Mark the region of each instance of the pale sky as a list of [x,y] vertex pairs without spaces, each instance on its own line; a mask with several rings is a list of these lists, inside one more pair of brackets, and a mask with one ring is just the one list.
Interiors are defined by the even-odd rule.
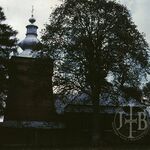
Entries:
[[40,38],[40,30],[44,28],[44,24],[47,23],[48,23],[48,19],[51,11],[58,5],[59,5],[61,1],[59,0],[0,0],[0,6],[2,6],[4,10],[5,15],[7,19],[6,23],[7,23],[13,27],[13,29],[17,30],[18,31],[18,35],[17,36],[20,40],[24,38],[25,37],[26,29],[26,25],[30,24],[29,23],[28,20],[31,16],[32,4],[34,7],[34,17],[36,18],[36,22],[35,24],[40,28],[38,29],[39,35]]
[[[20,40],[24,38],[25,37],[26,29],[25,27],[28,23],[28,19],[30,18],[31,14],[32,5],[34,5],[35,11],[34,10],[34,15],[37,21],[36,24],[38,25],[39,29],[38,31],[40,32],[44,27],[43,25],[46,23],[48,23],[48,20],[51,10],[61,3],[61,0],[0,0],[0,6],[2,6],[4,10],[4,12],[7,18],[7,23],[9,23],[13,28],[19,32],[17,36]],[[122,3],[127,6],[130,11],[134,21],[137,26],[138,24],[138,29],[146,34],[146,38],[150,45],[150,29],[149,31],[150,23],[149,10],[150,4],[150,0],[120,0],[121,4]],[[39,32],[39,37],[40,37],[40,33]]]

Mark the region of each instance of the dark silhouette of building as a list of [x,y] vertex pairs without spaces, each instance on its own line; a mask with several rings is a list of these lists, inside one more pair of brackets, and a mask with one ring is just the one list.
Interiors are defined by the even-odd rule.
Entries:
[[22,48],[23,52],[17,56],[13,56],[9,61],[8,65],[9,77],[10,77],[9,81],[10,85],[9,88],[9,92],[7,101],[7,105],[5,115],[5,121],[12,120],[24,120],[29,121],[49,120],[50,117],[54,111],[52,85],[53,61],[49,58],[39,58],[38,56],[38,52],[36,49],[37,45],[41,42],[37,39],[37,31],[38,27],[33,23],[36,21],[33,16],[29,19],[30,24],[26,26],[27,30],[26,36],[24,40],[19,43],[19,46]]

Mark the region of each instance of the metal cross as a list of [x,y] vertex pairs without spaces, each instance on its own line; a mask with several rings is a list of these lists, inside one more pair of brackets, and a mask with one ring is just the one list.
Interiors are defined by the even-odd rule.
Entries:
[[31,14],[32,12],[32,18],[33,16],[34,10],[34,6],[32,4],[32,9]]

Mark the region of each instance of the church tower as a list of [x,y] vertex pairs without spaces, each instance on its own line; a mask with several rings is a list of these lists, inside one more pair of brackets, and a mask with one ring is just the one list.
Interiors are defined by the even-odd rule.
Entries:
[[23,52],[17,56],[14,56],[10,59],[8,67],[9,71],[9,84],[10,82],[9,88],[8,99],[7,99],[5,116],[4,121],[13,120],[38,121],[46,121],[50,119],[54,111],[53,95],[52,88],[52,83],[53,65],[52,60],[49,58],[40,57],[39,52],[43,49],[39,50],[40,41],[37,38],[37,31],[38,27],[34,24],[36,21],[32,14],[31,18],[29,20],[30,24],[26,26],[27,30],[25,39],[20,42],[19,45],[22,48]]
[[30,19],[29,20],[30,24],[26,26],[27,30],[25,39],[20,42],[19,45],[23,51],[19,56],[24,57],[36,57],[37,51],[36,53],[36,49],[38,48],[38,45],[40,45],[40,41],[37,38],[38,34],[37,36],[37,32],[38,26],[37,26],[33,24],[37,21],[36,20],[33,15],[33,12],[32,15]]

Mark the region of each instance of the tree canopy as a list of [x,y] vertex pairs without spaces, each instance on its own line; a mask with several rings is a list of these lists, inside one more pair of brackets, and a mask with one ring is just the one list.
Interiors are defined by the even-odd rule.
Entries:
[[59,93],[71,94],[69,92],[75,93],[75,91],[81,91],[90,95],[94,105],[99,104],[99,95],[105,91],[109,93],[112,91],[115,93],[120,94],[123,87],[138,87],[140,84],[143,77],[149,72],[148,55],[149,47],[143,35],[138,31],[137,27],[132,20],[131,14],[126,7],[112,0],[65,0],[60,6],[56,8],[50,16],[50,22],[47,24],[42,37],[45,50],[55,60],[54,77],[54,85]]
[[6,61],[4,60],[9,59],[10,55],[10,53],[15,52],[17,51],[16,44],[17,46],[17,41],[16,36],[17,32],[16,31],[12,29],[12,27],[7,24],[3,23],[6,19],[6,18],[3,11],[2,7],[0,7],[0,111],[3,110],[3,103],[6,98],[8,87],[7,86],[7,82],[8,76],[7,67],[5,63]]

